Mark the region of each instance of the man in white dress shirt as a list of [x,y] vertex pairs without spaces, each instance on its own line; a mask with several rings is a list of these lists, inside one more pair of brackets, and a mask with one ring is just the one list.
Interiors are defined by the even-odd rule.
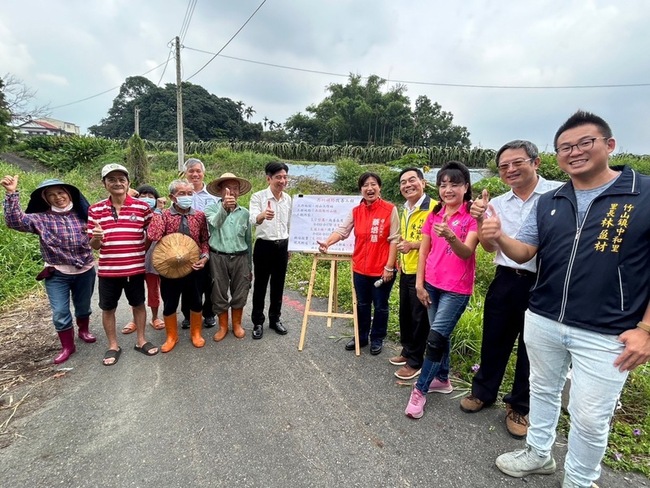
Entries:
[[[460,401],[460,409],[467,413],[475,413],[496,401],[506,367],[516,341],[518,342],[516,367],[512,389],[503,399],[506,404],[506,429],[514,438],[523,439],[527,433],[529,404],[529,362],[523,338],[524,314],[528,306],[530,289],[534,283],[536,272],[535,258],[521,265],[511,260],[498,248],[483,240],[479,225],[479,237],[485,250],[496,253],[494,261],[497,266],[494,279],[490,285],[485,300],[480,368],[473,379],[471,393]],[[547,181],[536,173],[540,163],[537,147],[530,141],[514,140],[501,147],[496,155],[497,166],[501,180],[512,189],[489,202],[501,219],[503,231],[510,236],[515,236],[537,200],[542,194],[560,186],[561,182]],[[488,204],[488,195],[485,191],[482,199],[477,199],[471,210],[473,216],[481,221]]]
[[[192,184],[194,192],[192,198],[192,208],[195,210],[204,211],[205,207],[213,203],[217,203],[218,199],[207,191],[204,180],[205,174],[205,167],[201,160],[194,158],[189,158],[184,165],[184,173],[187,180]],[[203,275],[202,312],[204,319],[203,325],[207,328],[215,327],[216,321],[213,310],[211,297],[213,280],[209,266],[205,266],[201,271]],[[181,327],[185,329],[189,328],[189,323],[190,311],[189,306],[183,299],[181,302],[181,308],[184,318]]]
[[261,339],[263,335],[263,326],[265,319],[264,310],[266,291],[270,281],[270,302],[268,311],[269,327],[281,335],[287,334],[287,330],[280,320],[283,293],[288,261],[288,241],[292,199],[284,190],[288,181],[288,167],[285,163],[277,161],[268,163],[265,168],[266,177],[269,185],[267,189],[254,193],[250,200],[250,220],[256,231],[256,237],[253,254],[254,277],[253,290],[253,298],[251,318],[253,324],[252,339]]

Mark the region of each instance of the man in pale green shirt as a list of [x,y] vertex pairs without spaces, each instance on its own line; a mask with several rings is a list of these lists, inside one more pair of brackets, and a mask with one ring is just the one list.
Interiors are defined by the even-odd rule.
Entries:
[[231,173],[226,173],[206,186],[209,193],[221,198],[218,202],[207,206],[204,210],[210,235],[210,268],[214,282],[212,290],[213,313],[218,317],[219,329],[212,338],[218,342],[224,339],[228,331],[228,308],[232,310],[232,328],[234,336],[241,339],[246,335],[242,325],[243,308],[246,303],[252,280],[252,236],[248,210],[237,203],[237,198],[251,190],[252,186],[250,182]]

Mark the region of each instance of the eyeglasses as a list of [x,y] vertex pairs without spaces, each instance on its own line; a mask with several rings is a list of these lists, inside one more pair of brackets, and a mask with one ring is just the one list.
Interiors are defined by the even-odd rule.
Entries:
[[590,150],[594,147],[595,140],[600,139],[608,140],[610,137],[594,137],[592,138],[585,139],[575,144],[562,144],[556,148],[556,152],[558,155],[567,156],[571,153],[574,147],[582,152]]
[[513,169],[518,169],[524,166],[528,162],[532,161],[534,158],[529,158],[527,159],[521,159],[505,163],[506,162],[502,163],[497,166],[499,172],[504,173],[508,171],[511,165]]

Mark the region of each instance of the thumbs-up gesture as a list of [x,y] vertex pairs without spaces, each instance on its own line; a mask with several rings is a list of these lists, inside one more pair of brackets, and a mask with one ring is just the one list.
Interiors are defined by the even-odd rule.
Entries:
[[17,189],[18,181],[18,175],[12,176],[8,175],[3,177],[0,183],[4,187],[7,194],[15,193]]
[[231,194],[230,189],[226,188],[223,195],[222,199],[222,203],[225,210],[229,212],[234,210],[236,207],[236,201],[235,197]]
[[268,220],[272,220],[274,217],[275,213],[272,207],[271,202],[270,200],[267,200],[267,206],[264,212],[264,219]]
[[99,223],[98,223],[93,227],[92,232],[92,239],[104,240],[103,239],[104,231]]
[[495,244],[497,239],[501,236],[501,222],[499,217],[491,204],[488,204],[485,212],[485,216],[482,220],[481,227],[481,234],[482,238]]
[[410,241],[405,240],[400,236],[397,246],[397,250],[403,254],[407,254],[412,249]]
[[485,217],[489,217],[490,215],[488,207],[492,207],[489,204],[489,193],[487,189],[483,189],[481,197],[474,201],[470,209],[470,215],[475,218],[480,223]]
[[448,225],[449,215],[445,214],[441,223],[434,224],[434,230],[437,236],[442,237],[447,240],[455,238],[455,234],[452,229]]

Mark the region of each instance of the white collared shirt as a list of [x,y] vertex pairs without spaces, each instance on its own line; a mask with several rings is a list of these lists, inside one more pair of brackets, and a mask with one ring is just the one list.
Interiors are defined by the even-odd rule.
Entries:
[[[291,212],[292,199],[286,192],[282,192],[280,199],[276,199],[270,188],[253,193],[250,199],[249,209],[250,213],[250,221],[256,230],[256,238],[261,239],[275,241],[289,238],[289,227]],[[257,223],[257,216],[265,210],[269,204],[276,214],[272,220],[265,220],[260,224]]]
[[218,203],[218,198],[206,191],[206,183],[203,183],[202,189],[198,191],[194,191],[192,198],[192,208],[202,211],[209,205],[213,203]]
[[[497,197],[490,201],[501,221],[501,227],[503,232],[511,237],[515,237],[534,205],[541,195],[562,185],[564,183],[545,179],[539,175],[537,185],[527,200],[523,200],[519,197],[511,190]],[[494,261],[495,264],[512,268],[536,272],[536,262],[535,257],[526,263],[520,264],[510,259],[499,249],[497,249]]]
[[423,202],[426,197],[426,193],[423,193],[416,203],[411,207],[410,208],[408,200],[404,202],[404,207],[407,213],[408,216],[416,210],[419,209]]

